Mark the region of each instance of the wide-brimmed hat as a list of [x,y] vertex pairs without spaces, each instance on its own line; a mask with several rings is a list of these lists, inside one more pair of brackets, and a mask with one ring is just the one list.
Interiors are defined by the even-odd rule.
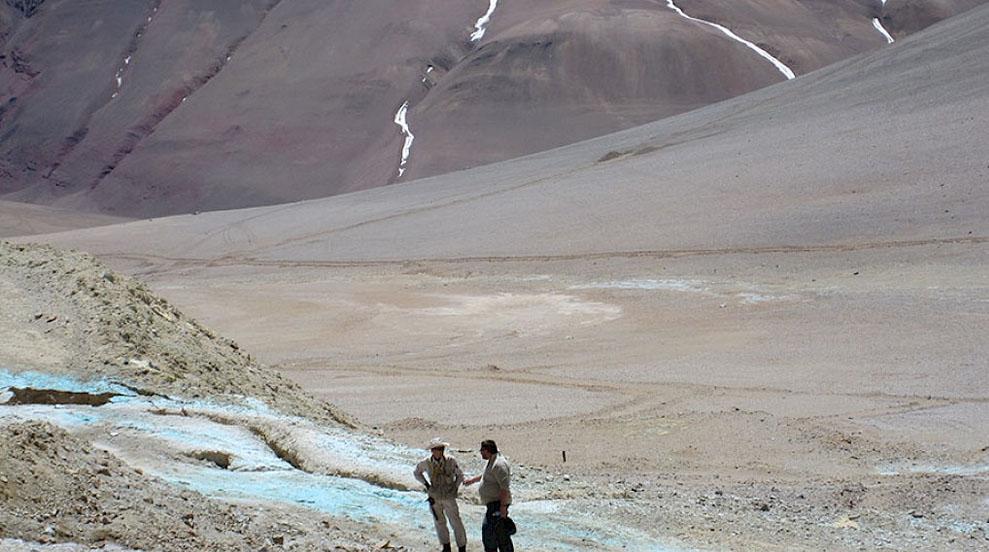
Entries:
[[450,444],[437,437],[432,439],[427,447],[426,446],[427,450],[432,450],[438,448],[449,448]]

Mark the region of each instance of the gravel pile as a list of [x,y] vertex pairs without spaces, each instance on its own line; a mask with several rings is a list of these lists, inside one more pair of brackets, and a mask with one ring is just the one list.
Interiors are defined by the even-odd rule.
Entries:
[[48,423],[30,422],[0,426],[0,538],[19,539],[45,545],[64,543],[100,546],[108,543],[130,549],[170,551],[249,551],[290,549],[301,550],[372,550],[379,546],[357,529],[342,527],[337,520],[319,517],[305,510],[260,508],[249,504],[222,503],[176,487],[129,467],[110,453],[97,449]]
[[[285,413],[350,425],[354,424],[342,411],[310,397],[298,386],[275,372],[262,367],[233,341],[219,336],[177,310],[136,281],[111,271],[94,258],[82,253],[61,251],[47,246],[17,245],[0,242],[0,277],[20,289],[23,302],[7,304],[3,315],[9,323],[25,325],[69,351],[67,364],[55,368],[78,377],[103,377],[132,386],[146,393],[218,400],[243,396],[259,399]],[[33,367],[5,366],[10,369]]]

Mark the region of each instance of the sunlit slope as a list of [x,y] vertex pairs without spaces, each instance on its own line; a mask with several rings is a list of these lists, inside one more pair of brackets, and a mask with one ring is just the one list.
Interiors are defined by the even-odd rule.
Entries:
[[987,0],[736,0],[529,0],[525,1],[465,0],[332,0],[144,0],[122,3],[105,0],[90,2],[30,2],[0,6],[0,199],[132,217],[146,217],[259,206],[325,197],[472,168],[566,145],[691,111],[807,73],[864,52],[873,52]]
[[290,205],[169,218],[56,236],[51,239],[105,253],[149,254],[180,258],[223,258],[227,261],[343,261],[502,256],[576,256],[618,252],[781,247],[815,245],[855,246],[907,240],[973,239],[989,235],[985,213],[989,211],[989,9],[981,8],[898,42],[880,52],[840,63],[807,76],[675,118],[541,154],[403,185]]

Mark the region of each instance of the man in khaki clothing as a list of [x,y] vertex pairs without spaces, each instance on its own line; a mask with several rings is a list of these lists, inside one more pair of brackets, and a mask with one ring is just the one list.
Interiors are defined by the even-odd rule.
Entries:
[[514,552],[511,536],[515,531],[514,524],[508,516],[508,510],[512,501],[510,488],[511,472],[509,463],[499,452],[497,445],[493,440],[483,440],[480,447],[480,453],[483,459],[487,461],[482,475],[467,479],[464,484],[470,486],[480,481],[479,494],[482,502],[486,507],[486,512],[482,527],[482,541],[486,552]]
[[[415,465],[414,475],[426,488],[438,538],[443,548],[443,552],[452,552],[450,535],[447,525],[447,518],[453,529],[459,552],[466,552],[466,532],[460,516],[457,500],[459,489],[464,480],[464,475],[455,459],[446,455],[445,451],[449,444],[439,439],[433,439],[428,446],[432,455]],[[428,480],[423,474],[428,474]]]

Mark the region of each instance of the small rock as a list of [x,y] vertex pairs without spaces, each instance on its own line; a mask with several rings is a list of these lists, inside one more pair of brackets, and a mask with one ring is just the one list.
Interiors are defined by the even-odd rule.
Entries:
[[833,524],[833,527],[841,529],[859,529],[860,526],[858,522],[855,521],[848,516],[841,518]]

